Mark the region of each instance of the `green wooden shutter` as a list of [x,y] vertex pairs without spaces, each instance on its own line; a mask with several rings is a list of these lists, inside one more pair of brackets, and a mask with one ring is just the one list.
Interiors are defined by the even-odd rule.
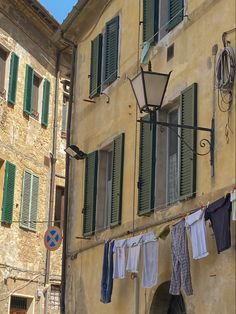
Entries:
[[[196,130],[185,129],[181,129],[181,135],[180,160],[180,189],[179,187],[180,195],[180,199],[184,199],[190,197],[195,196],[196,188],[196,154],[191,151],[189,147],[196,151],[196,140],[197,134]],[[181,124],[189,125],[193,126],[197,126],[197,84],[195,83],[189,87],[182,92],[181,97]]]
[[42,111],[41,124],[45,126],[49,125],[48,124],[49,105],[50,95],[50,83],[49,81],[45,79],[44,81],[43,88],[43,96]]
[[117,78],[118,62],[118,57],[119,35],[119,16],[117,16],[114,18],[106,24],[105,38],[104,47],[104,72],[103,83],[105,86],[111,84]]
[[158,35],[159,34],[155,35],[158,30],[159,18],[159,0],[144,0],[143,3],[143,42],[148,41],[152,43],[158,39]]
[[24,112],[29,115],[31,114],[32,110],[32,104],[33,88],[33,84],[34,72],[33,68],[28,65],[26,65],[25,82],[24,99]]
[[139,204],[138,205],[138,214],[144,214],[150,212],[154,207],[154,199],[155,177],[155,167],[156,145],[156,124],[141,122],[144,121],[151,121],[156,122],[156,115],[157,114],[153,113],[145,116],[141,118],[140,129],[140,149],[139,172],[139,180],[138,185],[139,189],[138,200]]
[[20,226],[27,228],[29,227],[30,214],[31,192],[32,176],[30,172],[26,171],[24,173],[22,191],[22,202],[21,207]]
[[169,20],[168,29],[169,31],[172,29],[183,20],[184,11],[183,13],[184,5],[184,0],[169,0],[169,6],[168,4],[169,14]]
[[14,194],[15,180],[16,166],[10,162],[6,161],[5,171],[4,188],[3,198],[2,209],[2,221],[7,223],[10,224],[12,223],[13,207],[14,203]]
[[16,99],[17,80],[18,76],[19,57],[14,53],[12,53],[11,57],[10,68],[9,81],[8,98],[8,102],[12,104],[13,105],[15,105]]
[[112,187],[111,208],[111,226],[113,226],[117,225],[121,223],[121,219],[122,199],[122,192],[123,174],[123,170],[124,148],[124,133],[123,133],[115,139],[113,143],[113,159],[112,180]]
[[102,34],[99,34],[91,43],[91,56],[90,75],[90,98],[92,98],[99,94],[100,94],[101,88],[101,73],[102,53]]
[[97,172],[98,156],[98,152],[96,151],[89,154],[88,155],[86,159],[85,174],[85,182],[84,203],[84,208],[83,212],[84,216],[83,223],[83,231],[84,235],[92,234],[94,232],[95,228],[96,205],[97,185]]
[[31,204],[30,213],[29,218],[30,216],[29,228],[35,230],[36,230],[37,211],[38,205],[38,201],[39,183],[39,179],[36,175],[32,174],[31,189]]

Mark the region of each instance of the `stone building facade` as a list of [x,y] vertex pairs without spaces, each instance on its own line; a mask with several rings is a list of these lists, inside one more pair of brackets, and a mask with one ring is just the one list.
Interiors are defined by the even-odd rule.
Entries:
[[[59,24],[45,9],[38,1],[0,1],[0,77],[1,86],[0,105],[0,195],[1,213],[0,236],[0,313],[60,313],[59,301],[60,297],[61,265],[61,248],[57,251],[51,253],[51,263],[48,282],[45,282],[46,262],[48,258],[44,244],[44,234],[50,224],[56,224],[61,228],[63,223],[62,218],[65,174],[66,116],[68,101],[68,92],[64,89],[70,70],[69,50],[64,50],[59,69],[58,89],[56,86],[56,66],[58,52],[67,46],[62,42],[52,43],[52,36],[59,28]],[[55,160],[55,184],[52,192],[52,164]],[[52,221],[48,222],[50,205],[52,209]],[[49,202],[51,196],[53,204]]]
[[[194,210],[210,204],[230,192],[235,184],[235,81],[232,87],[231,109],[221,98],[215,85],[215,65],[223,49],[222,34],[225,44],[235,48],[235,0],[140,1],[134,0],[107,0],[97,1],[85,0],[79,2],[61,26],[65,34],[78,45],[77,56],[74,103],[72,118],[71,141],[88,155],[86,160],[70,160],[69,210],[67,230],[66,291],[65,297],[67,314],[116,313],[166,313],[169,306],[175,306],[175,313],[201,314],[206,313],[235,314],[235,222],[231,221],[231,247],[218,255],[212,227],[207,221],[207,238],[209,255],[203,259],[193,261],[191,240],[188,236],[193,290],[193,296],[187,296],[183,290],[178,298],[171,298],[168,291],[172,268],[171,255],[171,236],[159,241],[158,282],[154,287],[145,290],[141,284],[141,272],[135,275],[126,274],[125,279],[113,280],[112,302],[105,304],[100,301],[102,269],[105,240],[122,239],[152,231],[166,222],[171,224]],[[211,128],[212,118],[215,123],[214,170],[210,161],[210,154],[202,156],[186,152],[184,143],[174,134],[170,133],[166,127],[146,124],[151,118],[139,113],[129,80],[140,72],[141,58],[143,70],[148,70],[146,59],[151,61],[152,71],[166,74],[172,71],[161,110],[157,114],[156,121],[169,122],[182,124],[178,112],[182,111],[180,116],[187,119],[185,124]],[[190,142],[194,132],[181,133],[192,149],[195,144],[198,153],[206,153],[207,149],[198,145],[202,139],[210,139],[210,132],[197,131],[197,142]],[[190,110],[188,118],[182,108]]]

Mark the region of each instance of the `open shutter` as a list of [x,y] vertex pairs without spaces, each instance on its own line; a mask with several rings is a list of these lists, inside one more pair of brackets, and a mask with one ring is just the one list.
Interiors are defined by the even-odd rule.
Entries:
[[6,161],[5,171],[4,188],[3,198],[2,209],[2,221],[6,223],[11,224],[12,222],[13,209],[14,201],[14,194],[15,180],[16,166],[10,162]]
[[42,113],[41,124],[45,126],[49,125],[48,124],[49,105],[50,95],[50,83],[49,81],[45,79],[44,81],[43,90],[43,98],[42,109]]
[[159,16],[159,0],[144,0],[143,3],[143,42],[148,41],[152,44],[155,40],[156,42],[159,34],[155,35],[158,30]]
[[104,72],[103,83],[105,86],[108,85],[113,82],[117,78],[118,62],[118,56],[119,34],[119,16],[117,16],[114,18],[106,24],[105,40],[104,45]]
[[85,182],[84,203],[84,207],[83,212],[84,216],[83,223],[83,231],[84,235],[92,234],[94,232],[95,226],[96,205],[97,183],[97,172],[98,156],[98,152],[96,151],[89,154],[88,155],[86,159],[85,174]]
[[169,0],[169,20],[168,29],[169,31],[172,29],[183,20],[184,11],[183,13],[184,5],[184,0]]
[[31,197],[31,186],[32,176],[30,172],[26,171],[25,170],[23,179],[22,196],[21,213],[20,222],[20,226],[26,228],[30,227],[29,226],[30,215]]
[[112,189],[111,210],[111,226],[113,226],[117,225],[121,223],[121,219],[122,199],[122,190],[123,174],[123,170],[124,148],[124,133],[123,133],[115,139],[113,143],[113,159],[112,180]]
[[12,104],[13,105],[15,105],[16,99],[17,80],[18,76],[19,57],[14,53],[12,53],[11,57],[10,68],[9,81],[8,98],[8,102]]
[[33,175],[32,174],[31,189],[31,204],[30,213],[29,218],[30,216],[29,228],[35,230],[36,230],[37,211],[38,205],[38,199],[39,183],[39,179],[37,176]]
[[[195,196],[196,188],[196,154],[189,149],[189,147],[195,151],[196,151],[196,140],[197,134],[196,130],[185,129],[181,129],[181,135],[180,160],[180,199],[184,199],[190,197]],[[182,92],[181,97],[181,124],[195,126],[197,126],[197,84],[195,83],[189,87]]]
[[28,65],[26,65],[25,82],[24,99],[24,112],[29,115],[32,113],[32,104],[33,88],[33,84],[34,72],[33,68]]
[[150,212],[154,207],[155,170],[156,142],[156,124],[152,123],[146,123],[141,121],[151,121],[156,122],[156,113],[152,113],[141,118],[140,129],[140,149],[139,172],[139,180],[138,185],[139,189],[138,200],[139,203],[138,208],[138,214],[144,214]]
[[92,98],[99,94],[101,90],[101,73],[102,53],[102,34],[99,34],[91,43],[91,56],[90,75],[90,98]]

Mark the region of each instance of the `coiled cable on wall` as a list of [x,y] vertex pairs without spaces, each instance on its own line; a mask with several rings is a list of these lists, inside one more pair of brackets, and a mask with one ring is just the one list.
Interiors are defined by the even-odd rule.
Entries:
[[233,48],[229,46],[225,46],[218,59],[216,66],[216,80],[217,88],[222,92],[231,92],[233,86],[235,73],[235,57]]

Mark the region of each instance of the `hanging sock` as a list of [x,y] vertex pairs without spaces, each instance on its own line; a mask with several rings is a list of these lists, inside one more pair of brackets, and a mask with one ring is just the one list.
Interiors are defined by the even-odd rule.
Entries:
[[113,278],[117,278],[121,279],[125,278],[125,249],[127,240],[125,239],[121,240],[115,240],[114,243],[113,254],[114,252],[114,261]]
[[234,189],[231,193],[230,201],[232,202],[232,220],[235,221],[236,221],[236,189]]
[[204,214],[205,214],[204,210],[201,210],[201,209],[190,215],[185,218],[185,222],[186,228],[188,228],[190,232],[191,239],[192,245],[193,259],[200,259],[207,256],[209,254],[207,249],[206,234],[206,226]]
[[155,233],[149,233],[144,235],[142,240],[143,244],[143,266],[142,283],[142,287],[145,288],[150,288],[156,285],[157,284],[158,270],[158,256],[159,244],[159,240],[157,240],[154,234]]
[[180,288],[182,287],[187,295],[191,295],[193,294],[190,269],[189,256],[188,246],[186,232],[185,221],[183,220],[172,226],[171,234],[172,240],[171,246],[172,250],[172,273],[170,287],[169,292],[173,295],[180,295]]
[[128,255],[128,259],[126,269],[129,272],[138,273],[139,261],[140,251],[141,241],[143,236],[141,235],[137,236],[127,239],[127,247],[129,248]]
[[219,199],[213,203],[209,205],[205,212],[205,218],[206,220],[210,219],[215,237],[218,253],[219,253],[231,247],[231,243],[230,220],[230,215],[232,207],[231,205],[230,198],[230,194],[227,194],[227,196]]

